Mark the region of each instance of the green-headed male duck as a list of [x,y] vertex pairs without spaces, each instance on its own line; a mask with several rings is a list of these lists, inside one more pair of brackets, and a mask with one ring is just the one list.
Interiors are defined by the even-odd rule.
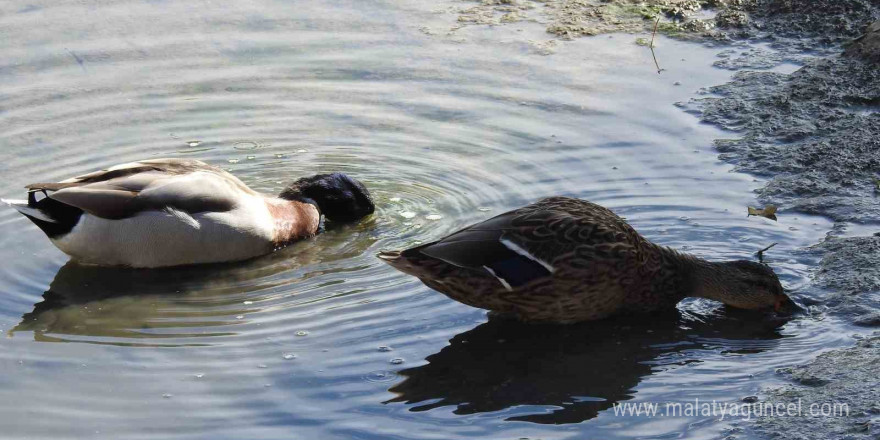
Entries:
[[526,321],[566,323],[599,319],[622,313],[641,313],[673,308],[684,297],[700,297],[715,300],[741,309],[787,309],[795,307],[772,270],[763,264],[747,261],[711,262],[655,244],[645,239],[621,218],[608,209],[588,201],[564,197],[551,197],[471,226],[440,240],[402,251],[382,252],[379,257],[398,270],[417,277],[429,287],[470,306],[486,309]]
[[38,226],[60,250],[82,263],[145,268],[243,260],[268,253],[288,243],[316,235],[322,227],[323,216],[332,221],[354,221],[372,213],[375,205],[363,184],[341,173],[322,174],[297,180],[275,197],[260,194],[226,171],[197,160],[185,159],[152,159],[124,164],[54,183],[28,184],[28,201],[5,201]]

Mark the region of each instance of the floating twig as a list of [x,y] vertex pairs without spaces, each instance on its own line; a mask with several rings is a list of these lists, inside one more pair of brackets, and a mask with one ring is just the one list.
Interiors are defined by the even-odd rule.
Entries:
[[658,16],[652,33],[652,37],[649,46],[657,69],[657,73],[660,74],[663,69],[661,69],[657,60],[654,50],[654,40],[658,27],[661,16]]
[[763,263],[763,253],[778,244],[779,243],[774,242],[774,243],[770,245],[763,249],[759,250],[756,254],[760,263]]
[[74,58],[78,65],[82,68],[84,72],[87,72],[87,70],[83,59],[80,57],[74,52],[67,48],[64,49]]
[[659,23],[661,17],[659,15],[656,21],[653,29],[651,42],[650,43],[650,47],[653,48],[654,46],[653,44],[656,33]]

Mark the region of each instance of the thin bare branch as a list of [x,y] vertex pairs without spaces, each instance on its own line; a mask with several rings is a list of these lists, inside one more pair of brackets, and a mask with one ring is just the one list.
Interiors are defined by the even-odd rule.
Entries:
[[657,60],[654,50],[654,42],[660,19],[659,15],[657,19],[652,34],[652,38],[649,47],[652,53],[653,58],[657,69],[657,73],[660,74],[663,69],[661,69]]
[[774,243],[761,250],[759,250],[756,254],[758,258],[759,262],[763,263],[763,253],[778,244],[779,243]]

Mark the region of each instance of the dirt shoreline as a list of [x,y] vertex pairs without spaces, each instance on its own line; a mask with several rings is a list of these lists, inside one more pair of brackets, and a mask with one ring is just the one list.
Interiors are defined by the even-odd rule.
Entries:
[[531,21],[545,24],[548,33],[564,40],[610,32],[651,32],[657,17],[661,19],[659,31],[669,35],[702,41],[713,40],[724,42],[746,39],[771,40],[814,52],[821,51],[836,52],[840,46],[861,34],[867,25],[878,19],[876,2],[869,0],[847,0],[836,2],[824,0],[544,0],[483,0],[466,2],[466,6],[457,9],[459,27],[473,24],[482,25],[499,25],[524,21]]
[[[880,220],[880,90],[880,3],[871,7],[860,1],[813,2],[797,13],[783,13],[757,19],[754,25],[777,32],[761,35],[784,53],[795,54],[811,47],[821,47],[820,56],[806,61],[804,66],[790,75],[767,72],[738,72],[732,82],[708,89],[721,97],[693,101],[703,120],[737,132],[742,137],[715,141],[722,159],[735,164],[738,170],[769,177],[767,185],[757,191],[761,202],[780,206],[781,210],[830,216],[840,227],[846,223],[877,225]],[[803,365],[782,371],[792,382],[783,388],[765,390],[765,400],[773,405],[803,402],[826,404],[846,403],[850,415],[844,417],[760,417],[748,429],[763,438],[880,438],[878,391],[880,386],[880,332],[872,338],[858,343],[855,347],[827,352]],[[838,238],[833,231],[824,241],[804,251],[822,258],[814,283],[822,289],[822,297],[808,299],[824,311],[859,326],[880,327],[880,236]]]
[[[530,20],[545,25],[548,33],[559,40],[610,32],[650,32],[659,16],[658,31],[670,36],[711,44],[736,46],[741,41],[768,42],[775,52],[730,50],[715,66],[738,71],[732,82],[707,89],[717,97],[696,99],[685,105],[704,121],[732,131],[732,138],[716,140],[720,159],[734,164],[738,170],[769,178],[767,185],[757,191],[760,202],[778,205],[780,214],[801,212],[826,216],[838,223],[825,241],[802,251],[822,259],[814,279],[821,292],[803,300],[824,314],[832,315],[858,326],[880,329],[880,232],[872,236],[839,238],[846,222],[880,227],[880,2],[867,0],[653,0],[639,2],[626,0],[486,0],[458,11],[458,27],[475,24],[491,26]],[[852,347],[825,353],[803,365],[780,371],[791,383],[779,389],[765,390],[762,400],[773,403],[814,402],[846,402],[850,412],[848,417],[763,417],[742,428],[751,434],[766,438],[866,439],[880,438],[880,332]],[[792,74],[740,69],[768,69],[788,60],[804,65]]]

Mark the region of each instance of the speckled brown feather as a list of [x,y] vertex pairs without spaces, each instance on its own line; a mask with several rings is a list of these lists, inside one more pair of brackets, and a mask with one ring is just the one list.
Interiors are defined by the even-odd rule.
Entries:
[[648,242],[621,218],[608,209],[587,201],[564,197],[552,197],[504,214],[466,229],[461,232],[504,224],[503,236],[555,269],[551,275],[539,278],[511,289],[505,288],[498,279],[484,270],[458,266],[426,255],[419,251],[442,241],[399,252],[383,253],[380,257],[394,267],[419,278],[427,285],[458,301],[472,306],[512,315],[527,321],[571,322],[600,319],[613,314],[631,312],[644,312],[672,307],[687,294],[691,287],[685,266],[694,258]]

